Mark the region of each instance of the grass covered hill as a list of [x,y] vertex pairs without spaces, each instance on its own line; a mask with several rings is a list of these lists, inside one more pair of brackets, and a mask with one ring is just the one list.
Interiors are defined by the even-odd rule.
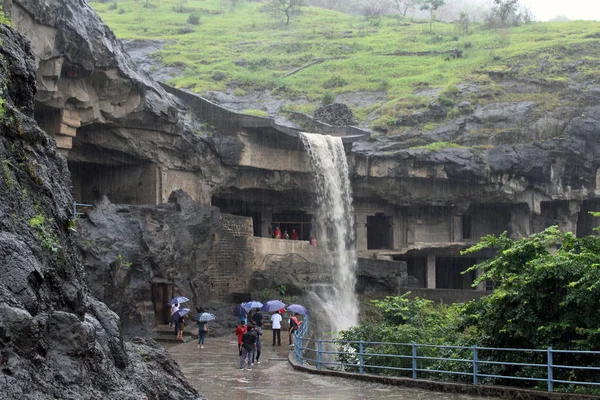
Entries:
[[[166,41],[163,49],[153,55],[164,65],[177,67],[181,73],[171,77],[170,84],[202,94],[230,89],[236,96],[243,96],[249,92],[266,90],[284,100],[286,109],[310,113],[323,102],[346,93],[377,94],[372,102],[352,108],[358,119],[371,126],[385,126],[388,133],[400,133],[404,128],[396,123],[412,111],[435,100],[459,114],[458,103],[467,100],[473,105],[482,105],[490,102],[532,100],[549,110],[558,107],[564,99],[559,90],[525,92],[507,91],[496,80],[501,77],[559,88],[572,87],[584,89],[600,82],[600,23],[588,21],[532,23],[510,28],[488,29],[472,24],[467,31],[456,24],[436,22],[430,27],[428,22],[393,16],[370,19],[315,7],[302,7],[287,25],[265,10],[267,2],[241,1],[234,5],[223,0],[106,0],[89,2],[120,39],[161,39]],[[461,84],[486,88],[475,95],[460,89]],[[448,118],[457,117],[450,111]]]

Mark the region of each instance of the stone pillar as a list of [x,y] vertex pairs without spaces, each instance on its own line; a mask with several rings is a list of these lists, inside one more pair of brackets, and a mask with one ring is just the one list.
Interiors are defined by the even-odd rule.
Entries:
[[261,213],[261,237],[270,238],[272,237],[269,233],[269,226],[271,225],[272,219],[272,209],[269,209],[265,208]]
[[427,258],[427,288],[431,289],[435,289],[436,287],[436,257],[433,255],[428,255]]
[[367,213],[356,213],[356,250],[367,250],[367,244],[368,246],[367,237]]
[[456,214],[451,214],[451,222],[450,220],[451,227],[450,238],[450,242],[459,242],[463,241],[462,226],[462,215]]
[[531,217],[529,208],[527,204],[519,204],[511,206],[510,227],[510,235],[511,239],[517,240],[530,235],[531,233]]
[[557,213],[557,223],[561,231],[566,232],[573,232],[575,235],[577,232],[577,226],[579,214],[582,202],[573,200],[568,202],[566,207],[559,206]]

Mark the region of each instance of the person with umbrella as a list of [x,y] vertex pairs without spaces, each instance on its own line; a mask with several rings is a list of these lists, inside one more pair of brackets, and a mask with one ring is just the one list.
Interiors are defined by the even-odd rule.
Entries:
[[279,300],[271,300],[266,302],[264,306],[262,307],[262,311],[269,312],[275,312],[271,317],[273,336],[273,346],[275,346],[276,338],[279,346],[281,345],[281,334],[280,336],[282,317],[279,311],[281,308],[285,308],[285,303]]
[[208,322],[216,319],[215,315],[207,312],[203,312],[198,315],[197,319],[198,333],[198,348],[204,349],[205,336],[208,332]]
[[177,339],[183,341],[183,335],[185,324],[185,316],[190,310],[189,308],[185,308],[177,311],[173,313],[172,318],[175,322],[175,324],[177,332]]

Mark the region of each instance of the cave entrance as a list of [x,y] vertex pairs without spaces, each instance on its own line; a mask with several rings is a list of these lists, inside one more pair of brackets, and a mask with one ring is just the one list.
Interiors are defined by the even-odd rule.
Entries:
[[69,169],[71,173],[73,188],[73,195],[78,202],[87,203],[94,203],[106,195],[113,204],[158,204],[158,171],[155,164],[141,162],[122,165],[110,165],[82,162],[69,162]]
[[465,274],[460,274],[475,264],[476,260],[472,258],[448,257],[435,257],[435,264],[436,268],[435,272],[436,288],[445,289],[450,289],[475,290],[471,286],[476,277],[475,270]]
[[279,226],[282,236],[286,231],[291,238],[294,229],[298,235],[298,240],[302,240],[309,241],[311,234],[314,234],[313,227],[313,216],[302,211],[293,211],[285,210],[279,213],[273,213],[272,215],[271,232],[275,232],[276,227]]
[[377,213],[373,216],[367,216],[367,249],[392,249],[392,218],[382,213]]
[[402,261],[406,262],[407,266],[407,272],[408,276],[414,278],[416,281],[416,286],[422,288],[427,288],[427,256],[407,255],[402,255],[400,256],[393,256],[394,261]]
[[152,282],[151,287],[151,296],[154,309],[155,319],[155,324],[160,325],[169,323],[170,313],[170,306],[168,303],[170,299],[174,297],[174,288],[173,283],[162,281],[157,282]]

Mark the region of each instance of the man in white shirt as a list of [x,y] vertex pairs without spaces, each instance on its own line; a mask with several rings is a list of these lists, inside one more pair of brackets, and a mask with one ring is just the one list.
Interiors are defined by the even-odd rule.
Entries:
[[281,327],[282,317],[278,310],[278,312],[272,315],[271,317],[273,336],[273,346],[275,346],[276,340],[276,336],[277,338],[277,343],[280,347],[281,345],[281,335],[280,337]]

